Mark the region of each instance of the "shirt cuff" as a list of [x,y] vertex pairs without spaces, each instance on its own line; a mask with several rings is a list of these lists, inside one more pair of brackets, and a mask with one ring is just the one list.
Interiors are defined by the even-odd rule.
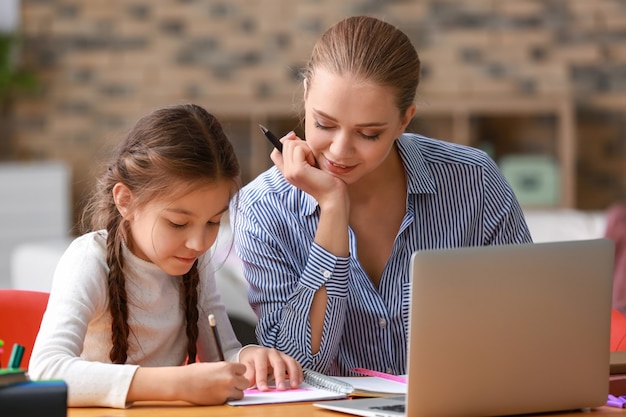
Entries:
[[300,282],[303,286],[313,290],[317,290],[321,287],[325,285],[328,296],[333,297],[347,297],[348,291],[349,265],[350,257],[338,257],[329,252],[318,244],[312,243],[308,262]]

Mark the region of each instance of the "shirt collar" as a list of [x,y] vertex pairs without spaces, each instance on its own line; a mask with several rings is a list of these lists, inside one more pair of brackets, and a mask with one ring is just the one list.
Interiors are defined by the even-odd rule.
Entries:
[[424,157],[421,151],[419,142],[420,136],[413,134],[403,134],[395,141],[404,166],[407,177],[407,190],[408,194],[436,194],[437,188],[428,168]]

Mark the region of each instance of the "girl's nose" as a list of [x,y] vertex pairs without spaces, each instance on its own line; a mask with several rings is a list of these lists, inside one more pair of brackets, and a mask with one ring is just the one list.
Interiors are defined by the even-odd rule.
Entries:
[[186,244],[187,247],[196,251],[200,252],[204,252],[210,247],[211,243],[211,234],[206,231],[199,232],[193,233],[188,237]]

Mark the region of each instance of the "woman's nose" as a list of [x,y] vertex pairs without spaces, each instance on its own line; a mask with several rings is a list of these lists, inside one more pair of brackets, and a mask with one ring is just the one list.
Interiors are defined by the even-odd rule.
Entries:
[[350,135],[344,131],[339,130],[333,138],[333,140],[330,146],[330,150],[333,156],[340,157],[347,155],[351,152],[352,146],[352,141]]

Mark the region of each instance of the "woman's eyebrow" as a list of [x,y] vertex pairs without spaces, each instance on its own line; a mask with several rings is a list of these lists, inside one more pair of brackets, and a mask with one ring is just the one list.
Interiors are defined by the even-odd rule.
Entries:
[[[362,123],[354,125],[357,127],[383,127],[388,125],[388,123],[386,122],[369,122],[367,123]],[[336,122],[338,120],[324,112],[317,109],[313,109],[313,112],[318,115],[331,121]]]
[[338,120],[324,112],[314,108],[313,111],[315,113],[318,115],[335,122]]

